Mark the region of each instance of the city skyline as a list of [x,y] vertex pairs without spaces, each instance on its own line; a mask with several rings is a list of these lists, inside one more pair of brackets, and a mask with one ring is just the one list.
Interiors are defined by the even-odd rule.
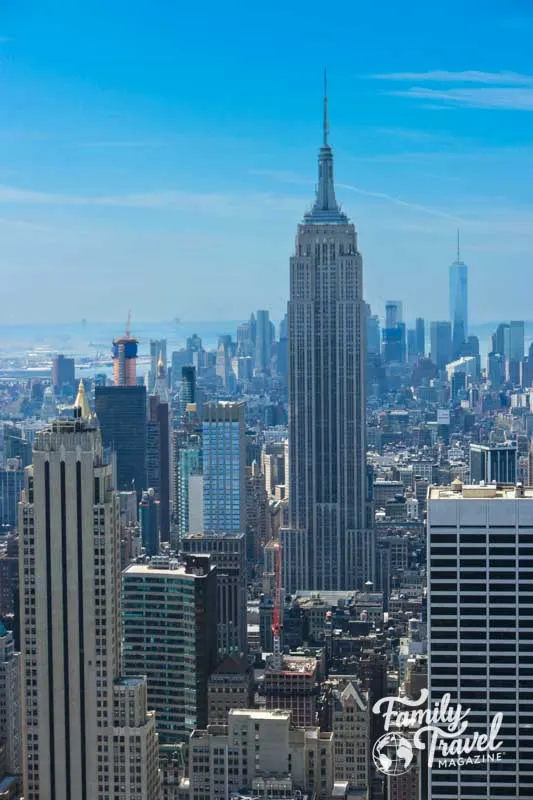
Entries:
[[[106,31],[100,31],[101,0],[84,23],[62,0],[51,10],[23,15],[14,9],[4,10],[0,20],[3,108],[0,117],[0,211],[1,269],[6,279],[6,321],[19,321],[14,309],[22,293],[27,320],[87,318],[109,320],[143,303],[147,317],[172,318],[194,310],[194,318],[238,317],[238,304],[271,310],[274,319],[282,316],[288,294],[285,260],[300,212],[315,182],[312,169],[323,62],[329,69],[333,137],[342,184],[337,185],[339,199],[361,233],[361,250],[367,266],[366,300],[375,308],[386,300],[381,288],[386,281],[388,296],[404,295],[414,307],[427,297],[427,318],[446,319],[447,266],[453,258],[455,229],[461,227],[464,259],[470,265],[471,320],[489,321],[502,314],[527,317],[526,300],[517,287],[526,278],[533,248],[531,191],[533,82],[529,40],[533,17],[520,3],[505,8],[473,2],[467,12],[455,1],[444,17],[415,3],[409,20],[389,1],[381,11],[345,9],[346,20],[365,32],[355,51],[343,52],[312,15],[302,15],[298,3],[280,27],[274,6],[271,22],[208,5],[214,25],[201,31],[196,9],[160,10],[147,19],[134,8],[126,20],[121,3],[105,9]],[[80,294],[68,282],[73,269],[94,277]],[[308,56],[293,52],[291,26],[306,36]],[[511,258],[516,279],[491,291]],[[145,292],[148,270],[170,290]],[[279,58],[264,71],[264,58],[274,43]],[[427,44],[436,21],[441,34],[437,43]],[[220,275],[229,291],[220,291]],[[182,29],[193,33],[183,42]]]

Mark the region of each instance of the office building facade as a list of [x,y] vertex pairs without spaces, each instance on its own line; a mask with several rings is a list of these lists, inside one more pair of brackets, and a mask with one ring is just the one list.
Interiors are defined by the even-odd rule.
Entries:
[[141,499],[138,509],[138,517],[139,521],[142,545],[146,555],[151,556],[158,555],[160,548],[160,501],[156,499],[156,492],[151,488],[142,493]]
[[[158,385],[156,381],[155,393],[148,397],[148,416],[146,426],[146,482],[149,487],[155,489],[156,495],[160,503],[160,533],[162,541],[168,541],[170,534],[170,485],[171,443],[168,399],[165,384],[158,391]],[[159,384],[163,383],[163,377],[159,376]]]
[[112,450],[116,455],[117,477],[117,489],[123,491],[136,490],[140,498],[141,491],[147,488],[146,481],[146,455],[147,421],[146,388],[142,386],[95,386],[95,403],[96,413],[100,426],[104,447]]
[[208,678],[216,662],[216,569],[212,566],[209,556],[187,556],[183,564],[161,557],[153,559],[149,564],[132,564],[123,572],[124,662],[126,675],[144,674],[148,680],[148,703],[156,712],[156,726],[162,745],[186,741],[195,728],[206,726],[208,719]]
[[497,738],[503,742],[501,760],[440,768],[437,763],[429,773],[429,800],[465,800],[526,798],[533,795],[533,748],[531,740],[533,681],[533,490],[520,487],[468,486],[457,480],[451,486],[430,488],[428,503],[428,581],[429,687],[431,704],[437,702],[448,692],[451,696],[451,705],[469,709],[467,735],[488,734],[494,716],[500,712],[504,718]]
[[470,483],[475,484],[485,483],[510,484],[515,484],[517,480],[518,452],[515,444],[492,446],[470,444]]
[[[100,433],[93,421],[76,418],[57,421],[36,435],[33,452],[33,465],[25,469],[25,487],[19,510],[21,545],[21,624],[23,664],[23,752],[25,800],[120,800],[127,784],[131,796],[157,800],[159,787],[154,716],[142,705],[144,678],[134,686],[121,690],[126,707],[137,698],[136,720],[124,720],[117,694],[121,671],[121,626],[119,500],[114,490],[112,466],[105,460]],[[123,746],[127,737],[133,744],[127,751]]]
[[202,435],[203,467],[204,530],[208,532],[225,533],[243,533],[246,526],[246,464],[244,403],[220,401],[205,404],[203,410]]
[[182,554],[209,554],[217,572],[217,646],[219,659],[231,655],[246,656],[248,650],[247,629],[247,592],[246,547],[245,534],[228,534],[192,533],[185,536],[181,542]]
[[2,739],[5,747],[5,773],[12,775],[21,775],[23,770],[22,751],[22,718],[21,707],[22,703],[21,680],[21,654],[15,651],[13,634],[0,622],[0,745]]
[[296,727],[292,724],[290,712],[241,709],[230,710],[227,725],[213,725],[204,730],[196,730],[190,740],[189,760],[190,797],[196,800],[225,800],[229,797],[246,797],[313,798],[317,800],[329,800],[333,796],[334,768],[333,734],[320,731],[319,727],[307,728]]

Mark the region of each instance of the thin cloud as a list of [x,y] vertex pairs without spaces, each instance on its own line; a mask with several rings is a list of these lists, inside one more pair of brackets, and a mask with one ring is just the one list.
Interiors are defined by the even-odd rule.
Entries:
[[295,212],[301,205],[301,199],[292,196],[255,192],[230,194],[220,193],[197,193],[175,190],[125,194],[121,195],[70,195],[21,189],[0,184],[0,204],[75,207],[101,207],[179,211],[200,214],[210,214],[221,217],[234,217],[259,218],[266,213],[273,215]]
[[79,147],[90,148],[116,148],[120,149],[122,148],[126,149],[133,148],[155,148],[160,147],[164,144],[158,141],[140,140],[110,140],[106,141],[82,142]]
[[[408,201],[393,195],[382,192],[366,189],[350,184],[336,182],[336,188],[343,189],[359,194],[363,196],[370,197],[420,212],[435,217],[447,219],[457,222],[461,221],[457,216],[433,207]],[[250,174],[261,175],[266,176],[281,182],[305,185],[313,184],[316,181],[304,178],[295,173],[275,170],[250,170]]]
[[48,232],[57,230],[50,226],[17,219],[5,218],[0,218],[0,226],[8,227],[10,228],[42,232]]
[[437,101],[444,102],[456,106],[486,109],[519,110],[526,111],[533,111],[533,89],[510,87],[480,88],[458,88],[443,90],[439,90],[422,87],[414,87],[404,90],[390,91],[386,94],[414,99],[423,100],[433,104]]
[[436,70],[424,72],[405,72],[378,74],[369,76],[378,80],[426,82],[445,83],[468,83],[485,85],[510,86],[533,86],[533,76],[509,71],[493,72],[488,72],[473,70],[457,71]]
[[390,203],[421,212],[435,217],[448,219],[457,222],[462,221],[457,216],[433,207],[411,202],[395,196],[386,193],[368,190],[349,184],[338,183],[338,187],[366,196],[386,201]]

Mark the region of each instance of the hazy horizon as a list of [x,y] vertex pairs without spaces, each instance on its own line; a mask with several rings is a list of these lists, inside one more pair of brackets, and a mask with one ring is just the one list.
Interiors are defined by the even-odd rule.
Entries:
[[271,3],[268,17],[256,6],[155,4],[147,14],[145,4],[94,0],[89,11],[63,0],[51,4],[4,4],[0,18],[0,267],[4,322],[126,317],[128,309],[146,319],[192,316],[199,319],[237,318],[244,308],[266,307],[279,320],[289,294],[289,264],[297,225],[313,200],[322,122],[322,70],[328,68],[330,140],[334,150],[337,196],[357,228],[364,265],[364,296],[378,312],[389,297],[402,298],[406,318],[446,319],[448,314],[448,267],[455,257],[456,228],[461,228],[461,255],[470,268],[470,304],[472,319],[524,318],[529,312],[528,286],[533,262],[533,8],[523,4],[452,0],[445,9],[415,0],[408,9],[390,0],[376,6],[342,3],[335,11],[344,31],[353,30],[357,46],[339,46],[339,29],[302,4]]

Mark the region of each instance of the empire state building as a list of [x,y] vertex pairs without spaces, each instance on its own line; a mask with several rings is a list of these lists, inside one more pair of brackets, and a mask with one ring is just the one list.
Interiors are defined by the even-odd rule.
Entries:
[[289,527],[282,530],[284,585],[287,591],[302,589],[322,591],[361,589],[374,573],[374,546],[368,518],[365,428],[365,305],[363,301],[362,259],[358,250],[355,226],[342,211],[336,201],[333,172],[333,153],[328,141],[328,112],[326,91],[324,101],[323,141],[318,160],[318,182],[314,204],[297,228],[295,251],[290,261],[289,344]]

